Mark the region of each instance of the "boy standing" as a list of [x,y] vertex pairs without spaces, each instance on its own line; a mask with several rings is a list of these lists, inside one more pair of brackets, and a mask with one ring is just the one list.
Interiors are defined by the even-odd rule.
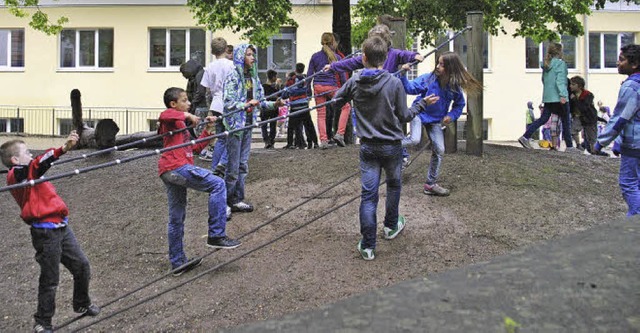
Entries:
[[[207,145],[206,141],[192,146],[188,146],[163,152],[158,162],[159,174],[166,187],[169,207],[168,237],[169,249],[169,258],[174,276],[178,276],[201,264],[202,258],[189,261],[184,252],[183,246],[184,224],[186,216],[187,188],[209,193],[208,210],[208,234],[207,247],[229,249],[240,246],[240,242],[226,236],[226,196],[224,182],[210,171],[193,165],[193,153],[198,152]],[[198,123],[200,118],[188,112],[190,104],[185,91],[180,88],[168,88],[164,94],[164,102],[167,109],[160,114],[158,134],[163,134],[172,131],[177,131],[186,127],[185,121],[189,121],[194,125]],[[191,140],[189,132],[182,131],[176,134],[163,137],[163,144],[165,148],[185,143]],[[205,119],[210,122],[201,134],[200,138],[210,136],[216,117],[210,116]]]
[[[632,44],[622,47],[617,63],[618,73],[628,75],[627,79],[622,83],[613,115],[602,132],[599,135],[593,151],[598,152],[615,140],[614,152],[619,152],[621,156],[619,178],[619,183],[623,197],[628,205],[627,216],[640,214],[640,94],[640,45]],[[617,147],[616,143],[620,143],[620,147]],[[616,140],[618,136],[622,137]]]
[[360,162],[362,194],[359,214],[362,238],[356,247],[364,260],[373,260],[375,257],[378,192],[381,170],[385,169],[387,188],[386,208],[383,231],[385,239],[393,239],[403,230],[406,220],[398,213],[401,189],[402,141],[404,136],[401,124],[409,121],[430,104],[436,101],[437,97],[429,96],[416,103],[412,108],[408,109],[406,103],[406,95],[401,81],[383,69],[388,50],[387,42],[377,36],[366,39],[362,46],[364,54],[362,58],[365,68],[361,73],[356,73],[336,94],[337,104],[341,105],[354,100],[357,131],[361,143],[360,150]]
[[594,95],[589,91],[585,89],[585,80],[580,76],[575,76],[570,79],[569,87],[571,91],[570,100],[570,108],[572,115],[573,122],[571,127],[572,135],[576,143],[577,149],[583,149],[580,140],[580,132],[583,132],[583,136],[585,140],[585,147],[589,153],[594,154],[593,147],[595,143],[597,134],[597,111],[594,104]]
[[[89,261],[78,244],[74,234],[68,223],[68,208],[51,183],[43,182],[31,187],[25,187],[10,191],[21,209],[21,217],[31,228],[32,243],[36,251],[35,258],[40,267],[37,310],[34,316],[35,321],[34,332],[52,332],[52,318],[55,312],[55,297],[60,275],[59,268],[60,262],[72,273],[74,281],[73,300],[73,308],[76,313],[92,316],[98,315],[101,309],[92,303],[89,296],[90,266]],[[40,178],[60,156],[75,146],[79,138],[76,132],[72,131],[63,147],[51,149],[33,159],[25,143],[20,140],[9,141],[0,146],[0,156],[4,165],[10,169],[7,176],[7,184],[11,185]]]

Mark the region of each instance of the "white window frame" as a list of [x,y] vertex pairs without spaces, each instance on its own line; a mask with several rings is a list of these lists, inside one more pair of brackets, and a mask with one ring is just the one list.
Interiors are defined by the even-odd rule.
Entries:
[[[202,61],[206,61],[206,31],[201,28],[183,28],[173,27],[169,28],[157,27],[150,27],[148,30],[148,42],[147,44],[149,48],[147,56],[147,64],[149,72],[167,72],[165,71],[175,72],[179,71],[180,65],[170,65],[171,47],[171,31],[185,31],[185,61],[188,61],[191,57],[190,53],[191,49],[191,30],[200,30],[204,32],[203,35],[205,39],[204,44],[205,47]],[[165,67],[152,67],[151,64],[152,54],[153,50],[151,48],[151,30],[165,30]]]
[[[6,47],[7,55],[6,53],[7,61],[7,65],[0,65],[0,71],[24,71],[25,67],[24,65],[25,61],[25,40],[26,38],[24,29],[20,28],[0,28],[0,31],[8,31],[7,38],[7,43]],[[12,32],[19,29],[22,33],[23,38],[22,43],[23,48],[22,50],[23,62],[23,66],[12,66],[12,48],[11,50],[12,44]]]
[[[99,44],[100,46],[99,30],[115,30],[112,28],[71,28],[69,29],[62,29],[66,31],[74,31],[75,33],[74,58],[75,66],[71,67],[63,67],[61,62],[62,62],[61,56],[62,50],[62,33],[59,34],[58,41],[58,71],[64,72],[65,71],[113,71],[114,66],[108,67],[100,67],[100,58],[99,60],[100,53]],[[94,65],[90,66],[80,65],[80,32],[94,32]],[[114,39],[113,43],[115,44],[115,31],[113,33]],[[112,51],[115,53],[115,46]]]
[[[569,67],[568,63],[567,66],[568,72],[578,72],[577,65],[578,67],[578,57],[577,59],[578,51],[578,38],[574,36],[574,49],[575,55],[574,53],[575,60],[574,67]],[[542,63],[544,61],[545,53],[544,42],[538,44],[539,52],[538,51],[539,59],[538,63]],[[542,70],[540,67],[536,68],[526,68],[526,39],[525,37],[525,72],[541,72]],[[564,52],[564,46],[563,48],[563,54]],[[559,36],[560,38],[563,36]]]
[[[616,51],[616,60],[620,51],[619,51],[622,46],[622,34],[629,33],[634,36],[634,44],[635,42],[635,33],[630,31],[606,32],[602,32],[592,31],[587,33],[587,43],[590,43],[590,34],[599,34],[600,52],[600,68],[591,68],[589,63],[587,64],[589,73],[617,73],[617,66],[609,67],[605,67],[605,48],[604,35],[616,35],[617,44]],[[588,52],[589,52],[588,44],[586,47]],[[591,56],[589,53],[589,59]]]
[[[285,81],[288,73],[295,70],[295,65],[297,57],[297,29],[292,27],[281,27],[280,32],[275,35],[270,37],[269,45],[265,48],[257,48],[256,60],[258,63],[258,73],[263,83],[267,81],[266,76],[266,72],[270,69],[276,70],[277,76]],[[290,40],[292,43],[292,51],[294,62],[292,69],[283,70],[273,69],[270,65],[273,61],[274,56],[273,45],[273,40]],[[266,65],[259,61],[261,50],[265,50],[267,54],[267,60]],[[260,67],[264,65],[266,69]]]

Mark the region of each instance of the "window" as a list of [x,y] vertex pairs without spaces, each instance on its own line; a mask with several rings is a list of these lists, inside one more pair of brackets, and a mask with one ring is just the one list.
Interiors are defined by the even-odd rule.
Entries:
[[78,69],[99,68],[113,68],[114,34],[113,29],[64,29],[60,34],[60,68],[74,68]]
[[24,68],[24,29],[0,29],[0,69],[7,68]]
[[[545,42],[537,44],[531,38],[527,37],[526,40],[526,69],[537,69],[542,68],[540,64],[544,61],[544,57],[546,53],[548,42]],[[566,62],[568,69],[576,69],[576,40],[575,36],[561,35],[560,38],[563,49],[563,60]]]
[[[439,51],[450,51],[458,53],[465,66],[467,66],[467,53],[468,45],[465,36],[465,34],[461,34],[453,40],[449,42],[448,49],[446,46]],[[488,56],[489,40],[489,36],[486,30],[483,34],[484,45],[483,50],[483,69],[489,69],[488,65],[489,61]],[[453,32],[449,32],[447,35],[439,37],[436,41],[436,45],[439,45],[444,42],[448,39],[452,38],[456,34]]]
[[[74,129],[72,119],[64,118],[58,119],[59,121],[59,135],[68,135]],[[95,128],[95,124],[100,120],[93,119],[95,120],[89,120],[83,121],[88,127]]]
[[270,69],[274,70],[278,73],[278,77],[282,78],[285,82],[286,75],[290,72],[295,70],[296,58],[296,28],[290,27],[280,28],[280,34],[271,37],[270,44],[267,48],[258,48],[257,52],[258,70],[261,81],[266,83],[266,72]]
[[[413,80],[417,78],[418,76],[418,67],[419,66],[415,65],[410,68],[410,69],[406,74],[408,80]],[[412,46],[411,51],[416,52],[418,52],[418,44],[415,40]]]
[[147,119],[149,130],[150,131],[157,131],[158,129],[158,119]]
[[22,118],[0,118],[0,132],[9,133],[20,133],[24,132],[24,119]]
[[634,43],[634,33],[589,33],[589,69],[599,69],[616,68],[619,51],[622,46]]
[[[458,120],[456,123],[456,129],[458,134],[458,138],[462,137],[462,141],[467,139],[466,126],[466,120]],[[482,139],[484,140],[488,140],[488,121],[487,119],[483,119],[482,124]]]
[[150,29],[149,39],[150,43],[149,53],[150,51],[149,66],[152,68],[173,68],[177,69],[182,64],[190,59],[196,60],[203,66],[205,66],[205,50],[206,38],[204,29]]

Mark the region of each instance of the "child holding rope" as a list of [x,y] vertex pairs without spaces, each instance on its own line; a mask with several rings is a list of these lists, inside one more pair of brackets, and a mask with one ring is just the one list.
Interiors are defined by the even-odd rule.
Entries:
[[[183,248],[184,223],[186,216],[187,188],[209,193],[208,210],[208,234],[207,247],[229,249],[237,247],[242,243],[236,240],[227,237],[225,232],[227,215],[225,184],[221,178],[213,175],[211,171],[193,165],[193,153],[197,153],[207,145],[206,141],[192,146],[188,146],[163,152],[158,162],[159,174],[166,187],[169,207],[168,237],[169,249],[169,258],[174,276],[182,274],[201,264],[202,258],[188,260]],[[189,121],[194,125],[200,121],[199,117],[188,112],[190,104],[186,93],[183,89],[174,87],[166,90],[164,94],[164,102],[167,109],[160,114],[158,134],[162,134],[172,131],[176,131],[186,127],[185,121]],[[165,148],[186,143],[191,140],[189,133],[183,131],[176,134],[163,137],[163,144]],[[206,117],[208,123],[200,138],[211,136],[214,124],[217,119],[214,115]]]
[[[60,262],[72,273],[74,281],[73,308],[75,312],[90,316],[97,316],[101,309],[92,303],[89,296],[90,268],[89,261],[78,244],[75,236],[68,222],[68,208],[53,186],[50,182],[43,182],[34,186],[10,190],[21,209],[21,217],[31,228],[32,243],[36,251],[35,258],[40,267],[37,310],[34,315],[35,323],[33,330],[37,332],[52,332],[52,318],[55,312],[55,299],[60,273],[59,268]],[[0,146],[0,156],[4,165],[10,169],[7,176],[7,184],[11,185],[40,178],[50,167],[52,162],[75,146],[79,138],[76,132],[72,131],[63,147],[49,150],[33,159],[25,143],[20,140],[11,140]]]
[[388,44],[378,36],[367,39],[362,46],[364,54],[362,58],[365,69],[360,73],[356,73],[336,94],[337,105],[340,106],[352,100],[355,106],[357,132],[360,139],[360,161],[362,194],[359,214],[362,238],[356,248],[364,260],[371,260],[375,258],[378,193],[381,170],[385,169],[387,188],[386,210],[383,230],[385,239],[393,239],[403,230],[406,220],[398,213],[401,190],[402,140],[404,136],[401,126],[439,98],[432,96],[428,96],[415,103],[411,109],[407,109],[406,98],[402,82],[382,68],[387,56]]

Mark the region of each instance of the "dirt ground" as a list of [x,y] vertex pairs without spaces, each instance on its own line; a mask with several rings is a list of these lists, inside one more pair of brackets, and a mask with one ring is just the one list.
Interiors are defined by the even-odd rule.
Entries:
[[[422,190],[430,153],[420,154],[404,173],[400,212],[407,217],[407,227],[399,237],[391,241],[379,238],[376,260],[369,262],[362,260],[355,248],[360,237],[358,217],[359,197],[358,146],[328,150],[253,150],[246,188],[247,200],[256,206],[255,213],[234,214],[226,229],[231,237],[242,237],[243,245],[237,249],[214,252],[206,247],[206,194],[190,191],[185,237],[187,256],[206,256],[202,266],[179,277],[168,276],[140,291],[117,302],[112,302],[168,272],[166,229],[167,217],[166,193],[158,176],[155,156],[55,181],[58,191],[70,208],[70,223],[92,265],[91,293],[96,304],[107,305],[98,319],[105,319],[87,329],[95,332],[182,331],[208,331],[281,316],[308,309],[407,280],[486,260],[543,240],[561,237],[624,216],[626,209],[617,185],[619,159],[597,157],[485,144],[483,158],[466,155],[461,142],[458,153],[445,155],[440,184],[451,189],[451,196],[442,198],[423,195]],[[18,208],[8,192],[2,192],[0,203],[0,231],[2,235],[0,269],[0,332],[25,332],[31,328],[36,302],[38,267],[34,260],[28,228],[20,219]],[[71,308],[72,278],[65,270],[58,291],[55,324],[59,325],[75,317]],[[50,175],[147,152],[133,150],[54,167],[49,171]],[[267,246],[261,246],[328,211],[327,215]],[[92,323],[96,319],[84,318],[65,327],[63,331],[71,331]],[[307,203],[277,219],[271,220],[293,206],[311,198]],[[378,212],[379,222],[384,214],[384,187]],[[336,183],[335,188],[313,199],[317,193]],[[157,297],[162,291],[186,282],[183,286]],[[80,155],[83,151],[73,151],[63,158]],[[340,209],[334,208],[354,198],[358,198]],[[248,252],[252,252],[237,260],[232,260]],[[141,305],[126,309],[146,299]]]

